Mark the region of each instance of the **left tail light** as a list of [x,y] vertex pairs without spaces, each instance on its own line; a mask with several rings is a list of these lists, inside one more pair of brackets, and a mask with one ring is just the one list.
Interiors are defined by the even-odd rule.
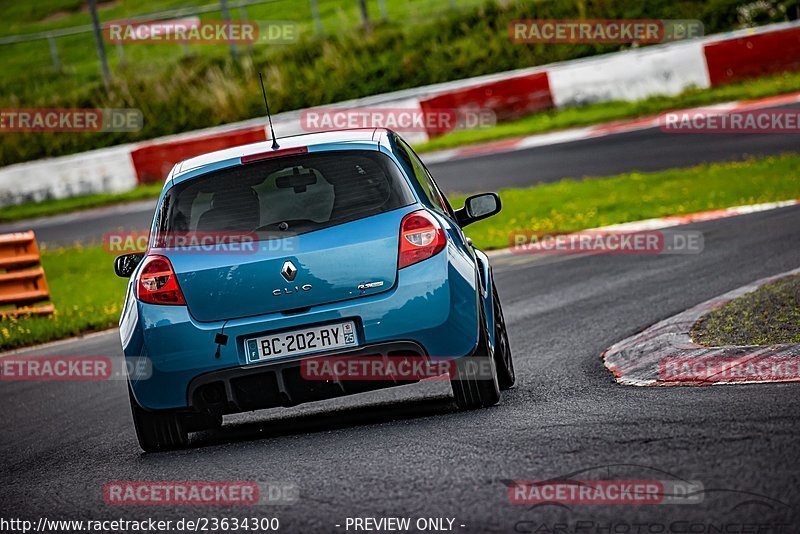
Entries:
[[424,210],[419,210],[406,215],[401,223],[398,264],[399,269],[412,265],[436,255],[446,246],[446,235],[438,222],[431,214]]
[[136,295],[140,301],[151,304],[170,305],[185,305],[186,303],[170,261],[165,257],[157,255],[151,255],[146,258],[137,278],[136,287]]

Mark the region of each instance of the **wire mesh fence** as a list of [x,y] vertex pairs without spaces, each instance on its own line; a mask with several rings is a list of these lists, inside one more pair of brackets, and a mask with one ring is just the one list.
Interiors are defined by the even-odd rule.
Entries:
[[[386,21],[401,23],[428,21],[433,17],[483,4],[487,0],[220,0],[212,3],[172,7],[174,0],[149,0],[147,7],[170,7],[145,13],[140,3],[133,5],[113,0],[98,3],[99,22],[102,28],[115,21],[139,24],[189,19],[204,22],[228,20],[260,24],[278,21],[293,24],[298,37],[339,34]],[[14,24],[0,30],[0,51],[6,76],[11,78],[17,73],[26,75],[94,77],[101,73],[100,45],[94,35],[89,10],[73,4],[73,11],[55,11],[39,20],[27,24],[19,31],[20,24]],[[291,46],[291,42],[272,42],[243,45],[224,43],[171,42],[167,43],[113,43],[101,39],[111,75],[121,67],[146,69],[156,63],[167,64],[181,57],[203,55],[223,57],[231,55],[238,61],[254,52],[254,46]]]

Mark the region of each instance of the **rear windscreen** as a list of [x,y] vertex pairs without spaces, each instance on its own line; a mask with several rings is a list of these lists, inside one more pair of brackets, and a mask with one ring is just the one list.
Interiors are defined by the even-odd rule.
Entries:
[[397,166],[388,156],[376,151],[347,151],[315,153],[266,160],[225,169],[183,182],[175,186],[167,193],[159,210],[157,226],[158,234],[170,233],[257,232],[260,238],[282,237],[308,232],[396,209],[411,204],[413,197]]

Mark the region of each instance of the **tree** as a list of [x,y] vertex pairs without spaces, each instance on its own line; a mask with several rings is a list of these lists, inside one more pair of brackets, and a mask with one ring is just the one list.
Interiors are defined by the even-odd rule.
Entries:
[[369,17],[368,9],[366,0],[358,0],[362,23],[364,27],[369,29],[371,25]]

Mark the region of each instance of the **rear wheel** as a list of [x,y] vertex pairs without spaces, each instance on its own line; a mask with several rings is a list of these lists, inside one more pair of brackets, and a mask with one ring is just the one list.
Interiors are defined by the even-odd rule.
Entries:
[[498,403],[500,399],[500,388],[495,360],[488,342],[488,337],[482,312],[479,317],[481,324],[481,331],[479,344],[475,354],[455,360],[455,374],[451,376],[451,384],[458,409],[469,410],[492,406]]
[[495,332],[495,349],[494,353],[497,370],[499,385],[501,390],[507,390],[514,386],[515,382],[515,372],[510,345],[508,340],[508,336],[502,308],[494,282],[492,280],[493,301]]
[[180,414],[172,412],[149,412],[140,407],[133,396],[129,385],[129,394],[134,425],[140,447],[146,452],[152,452],[172,450],[185,447],[188,442],[188,433],[184,426]]

